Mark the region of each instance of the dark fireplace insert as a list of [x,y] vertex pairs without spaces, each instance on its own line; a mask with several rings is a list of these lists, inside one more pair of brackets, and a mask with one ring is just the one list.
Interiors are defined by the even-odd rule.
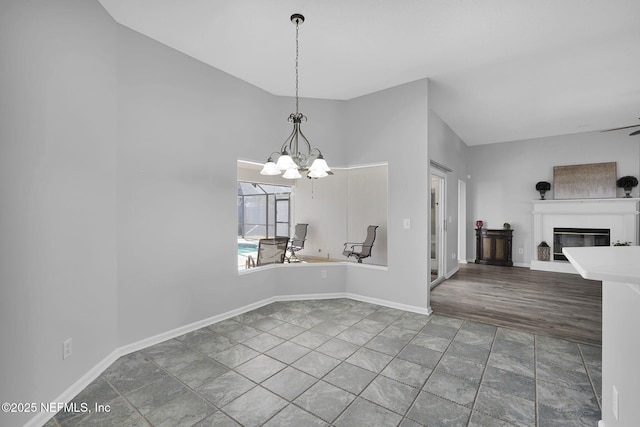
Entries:
[[554,240],[553,249],[554,255],[553,260],[568,261],[562,252],[562,247],[577,247],[600,246],[610,246],[610,229],[582,228],[554,228]]

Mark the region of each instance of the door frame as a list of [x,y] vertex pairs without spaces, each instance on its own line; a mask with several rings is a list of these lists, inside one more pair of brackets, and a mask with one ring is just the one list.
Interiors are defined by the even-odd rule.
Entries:
[[[435,234],[436,238],[437,267],[438,269],[437,276],[434,280],[430,281],[430,288],[432,289],[446,279],[446,256],[447,224],[446,196],[447,190],[447,175],[446,171],[436,167],[431,167],[429,177],[429,198],[431,201],[431,190],[434,177],[438,180],[439,188],[439,194],[436,194],[437,200],[435,200],[437,213],[435,222],[436,226]],[[431,273],[431,256],[429,256],[429,270]],[[431,227],[432,219],[430,216],[429,221],[429,227]],[[429,252],[431,255],[431,243],[429,246]],[[431,216],[431,207],[428,214]],[[431,237],[431,229],[428,237]]]
[[467,212],[466,213],[467,205],[467,185],[466,181],[458,179],[458,184],[458,259],[458,263],[462,263],[464,264],[468,263],[467,258],[467,236],[466,232]]

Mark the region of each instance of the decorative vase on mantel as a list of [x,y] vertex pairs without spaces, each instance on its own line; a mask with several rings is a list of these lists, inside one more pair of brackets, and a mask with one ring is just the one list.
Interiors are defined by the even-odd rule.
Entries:
[[625,198],[630,198],[632,189],[638,185],[638,179],[633,176],[626,176],[619,178],[616,182],[617,187],[623,188],[625,192]]
[[551,189],[551,184],[545,181],[541,181],[536,184],[536,190],[539,191],[540,195],[540,200],[545,200],[545,193]]
[[482,220],[477,220],[476,223],[476,227],[477,229],[481,229],[482,228],[484,223],[483,222]]

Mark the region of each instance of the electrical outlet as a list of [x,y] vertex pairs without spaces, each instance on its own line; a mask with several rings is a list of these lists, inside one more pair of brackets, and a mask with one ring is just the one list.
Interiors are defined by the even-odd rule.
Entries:
[[615,386],[613,386],[612,395],[612,410],[616,421],[620,420],[619,419],[619,394]]
[[72,340],[73,339],[69,338],[63,342],[63,360],[71,356],[72,354]]
[[326,279],[327,277],[327,271],[325,270],[321,270],[320,274],[320,278],[322,279]]

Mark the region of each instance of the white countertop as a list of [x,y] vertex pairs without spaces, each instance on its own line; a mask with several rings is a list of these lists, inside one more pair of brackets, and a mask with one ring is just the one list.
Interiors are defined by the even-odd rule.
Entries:
[[563,248],[563,253],[580,274],[586,279],[636,284],[640,284],[640,246],[607,246],[605,247],[567,247]]

